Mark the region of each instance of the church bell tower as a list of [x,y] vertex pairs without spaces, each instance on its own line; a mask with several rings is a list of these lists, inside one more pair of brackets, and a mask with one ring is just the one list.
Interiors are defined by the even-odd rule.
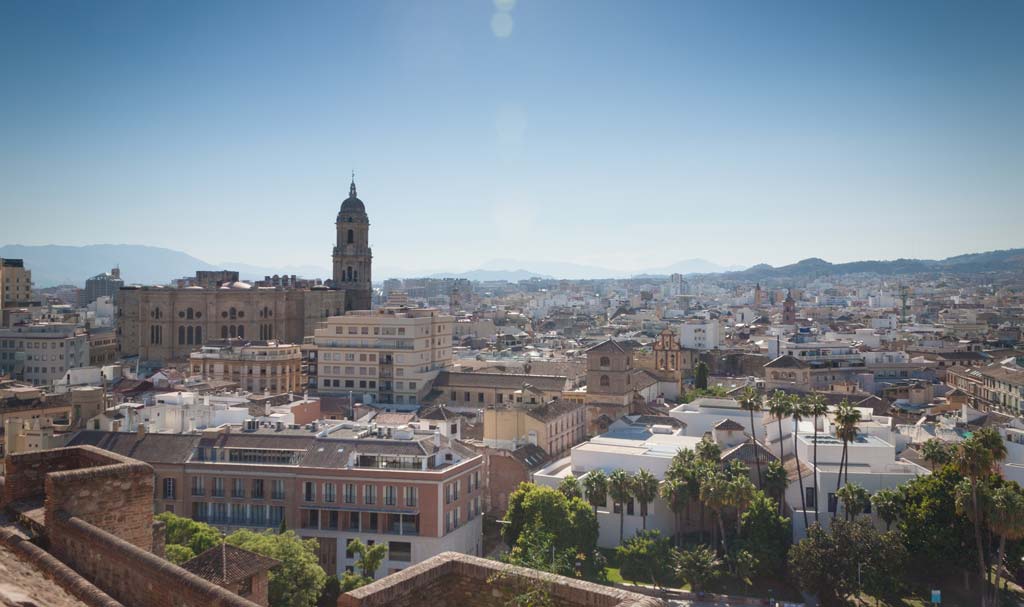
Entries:
[[353,174],[349,196],[341,205],[336,221],[337,240],[333,252],[333,280],[335,288],[346,290],[345,303],[346,310],[370,309],[372,292],[371,273],[372,254],[368,240],[369,223],[364,204],[357,196]]

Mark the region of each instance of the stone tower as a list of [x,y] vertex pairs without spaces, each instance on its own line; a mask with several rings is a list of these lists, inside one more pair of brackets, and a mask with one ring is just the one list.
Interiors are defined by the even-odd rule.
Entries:
[[337,240],[333,252],[333,279],[335,288],[346,290],[345,305],[346,310],[370,309],[372,292],[371,273],[372,254],[368,240],[369,222],[363,202],[358,198],[353,176],[349,196],[342,204],[336,220]]
[[790,292],[787,292],[786,298],[783,303],[783,309],[782,324],[796,324],[796,306],[790,290]]

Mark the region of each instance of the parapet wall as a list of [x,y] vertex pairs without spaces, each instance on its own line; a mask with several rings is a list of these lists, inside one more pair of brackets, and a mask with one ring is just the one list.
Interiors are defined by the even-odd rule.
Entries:
[[396,605],[407,607],[491,607],[509,605],[516,597],[531,593],[547,595],[554,607],[664,607],[665,603],[659,599],[623,590],[458,553],[446,552],[413,566],[340,596],[337,607],[382,607]]
[[153,554],[121,539],[83,520],[63,513],[58,513],[55,526],[49,528],[51,552],[116,600],[128,607],[256,607],[256,605]]

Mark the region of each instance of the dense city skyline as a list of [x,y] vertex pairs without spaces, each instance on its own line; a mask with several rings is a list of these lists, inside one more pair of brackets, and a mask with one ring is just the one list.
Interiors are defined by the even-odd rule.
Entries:
[[[864,4],[843,6],[652,3],[632,12],[611,3],[503,3],[398,4],[394,3],[284,5],[219,3],[185,6],[119,3],[56,6],[7,2],[2,10],[0,67],[11,94],[0,100],[0,126],[8,143],[0,153],[0,204],[11,212],[2,244],[144,243],[181,250],[213,263],[242,260],[269,266],[321,265],[331,230],[322,224],[345,197],[351,169],[374,220],[376,263],[408,274],[475,269],[485,259],[555,260],[627,270],[701,257],[723,265],[784,264],[814,256],[837,262],[861,259],[928,258],[1020,246],[1024,153],[1024,42],[1019,35],[1020,3],[995,3],[983,11],[953,3]],[[657,264],[633,243],[660,239]],[[881,230],[902,230],[904,238],[874,238]]]

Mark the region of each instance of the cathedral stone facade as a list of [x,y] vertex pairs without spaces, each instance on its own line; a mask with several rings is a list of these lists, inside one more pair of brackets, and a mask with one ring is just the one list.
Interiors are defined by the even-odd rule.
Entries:
[[165,361],[184,360],[209,339],[238,338],[253,340],[276,340],[286,343],[301,344],[327,317],[340,315],[349,310],[362,310],[371,308],[371,251],[368,240],[369,222],[363,202],[357,198],[354,180],[350,186],[350,195],[342,204],[336,220],[337,241],[333,254],[333,278],[329,286],[317,286],[309,289],[280,286],[258,287],[229,278],[211,283],[196,281],[205,285],[176,288],[156,286],[121,288],[117,303],[117,328],[118,354],[122,357],[136,356],[145,361]]

